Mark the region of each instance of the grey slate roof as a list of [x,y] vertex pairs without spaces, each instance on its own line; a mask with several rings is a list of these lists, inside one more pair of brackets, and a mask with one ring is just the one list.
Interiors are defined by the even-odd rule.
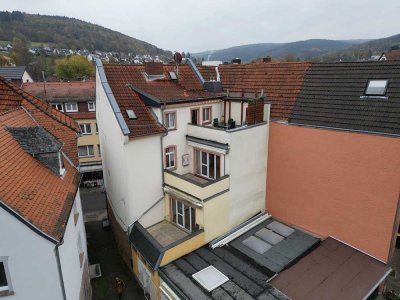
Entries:
[[59,175],[59,162],[58,153],[61,149],[63,145],[52,135],[48,132],[42,127],[36,126],[38,127],[27,127],[11,128],[7,128],[14,138],[20,145],[24,151],[32,155],[57,175]]
[[25,71],[25,66],[19,66],[15,67],[0,67],[0,76],[3,77],[8,80],[14,80],[12,79],[18,80],[22,79],[22,77]]
[[[361,131],[367,131],[384,134],[400,134],[400,61],[370,61],[364,62],[315,63],[307,70],[302,89],[288,122],[313,126],[328,127]],[[389,81],[384,97],[365,96],[365,90],[370,79],[388,79]]]
[[274,219],[270,218],[253,228],[230,243],[230,246],[253,260],[258,264],[268,269],[274,273],[280,272],[293,264],[310,251],[320,244],[320,240],[319,239],[296,229],[292,228],[292,233],[274,245],[263,254],[259,254],[241,242],[252,236],[256,236],[257,232],[264,228],[269,227],[277,234],[283,235],[277,226],[272,226],[278,224]]
[[[161,277],[181,298],[192,299],[244,299],[275,300],[279,299],[283,300],[290,299],[266,282],[268,278],[272,275],[251,262],[228,246],[211,250],[206,246],[205,246],[159,269],[159,273]],[[212,265],[230,279],[228,281],[210,292],[201,287],[191,275],[211,265]]]

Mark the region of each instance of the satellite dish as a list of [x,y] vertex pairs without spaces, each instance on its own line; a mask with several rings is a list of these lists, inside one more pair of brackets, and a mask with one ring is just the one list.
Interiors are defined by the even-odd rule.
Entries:
[[179,52],[175,52],[174,57],[173,55],[174,61],[178,64],[180,64],[182,61],[182,56]]

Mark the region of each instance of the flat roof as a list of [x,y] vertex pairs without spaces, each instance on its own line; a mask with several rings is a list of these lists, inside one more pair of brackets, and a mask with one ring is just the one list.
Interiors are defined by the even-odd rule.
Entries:
[[346,245],[332,238],[328,238],[315,250],[303,258],[295,265],[279,274],[277,277],[272,280],[271,284],[293,299],[299,300],[326,299],[363,299],[369,296],[377,286],[388,274],[390,268],[381,262]]
[[250,258],[260,265],[276,273],[280,272],[293,264],[319,244],[320,240],[306,233],[281,223],[271,218],[256,226],[230,243],[229,245]]
[[[289,300],[287,296],[266,282],[273,274],[269,274],[247,259],[230,247],[226,246],[214,249],[204,246],[159,269],[159,273],[161,277],[181,298],[194,299],[254,299]],[[209,291],[196,281],[196,279],[191,276],[211,265],[224,275],[230,279],[210,291]]]

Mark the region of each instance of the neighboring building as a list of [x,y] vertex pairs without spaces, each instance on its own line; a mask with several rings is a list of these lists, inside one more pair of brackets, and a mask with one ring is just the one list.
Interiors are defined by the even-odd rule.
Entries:
[[48,104],[32,96],[0,77],[0,187],[0,295],[8,299],[50,299],[91,299],[91,293],[85,232],[79,190],[80,175],[77,169],[78,162],[76,142],[79,129],[74,120],[53,108]]
[[26,70],[26,66],[18,66],[14,67],[0,67],[0,77],[2,77],[10,81],[14,84],[21,87],[22,83],[30,82],[34,82],[32,78]]
[[[201,247],[252,217],[265,211],[265,189],[269,123],[269,105],[260,100],[260,93],[250,95],[237,101],[227,100],[220,92],[220,82],[206,81],[191,62],[179,66],[150,63],[143,65],[103,65],[97,60],[97,119],[101,129],[100,133],[105,185],[107,193],[110,219],[125,260],[131,263],[133,270],[144,288],[151,295],[157,294],[160,283],[157,269]],[[130,246],[126,241],[129,232]]]
[[382,57],[383,58],[385,58],[382,60],[400,60],[400,50],[392,50],[388,52],[385,52]]
[[98,134],[98,127],[96,119],[96,109],[95,82],[91,81],[82,81],[78,82],[46,82],[24,83],[21,88],[42,100],[49,103],[55,108],[65,113],[77,121],[80,127],[81,133],[78,139],[79,171],[84,174],[82,181],[82,185],[102,185],[102,163],[100,147],[100,142]]

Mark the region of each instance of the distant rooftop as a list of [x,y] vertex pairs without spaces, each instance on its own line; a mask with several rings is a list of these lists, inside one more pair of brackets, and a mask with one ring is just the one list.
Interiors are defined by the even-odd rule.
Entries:
[[25,66],[19,66],[15,67],[0,67],[0,76],[3,77],[8,80],[21,80],[25,71]]

